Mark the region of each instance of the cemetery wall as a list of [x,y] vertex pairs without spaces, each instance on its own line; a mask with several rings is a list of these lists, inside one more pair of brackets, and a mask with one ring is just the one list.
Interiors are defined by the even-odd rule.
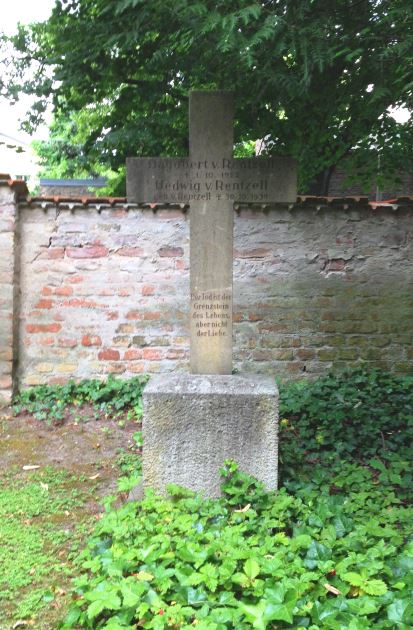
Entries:
[[[18,204],[11,184],[0,186],[0,312],[0,390],[6,399],[10,394],[12,382],[25,386],[43,383],[62,383],[71,378],[101,378],[113,373],[127,378],[137,374],[188,369],[189,213],[185,208],[128,205],[124,200],[49,200],[21,198]],[[241,207],[234,211],[234,367],[240,371],[266,373],[288,378],[311,377],[332,368],[365,363],[399,372],[413,372],[413,200],[406,200],[394,206],[373,208],[364,201],[303,199],[293,206]]]

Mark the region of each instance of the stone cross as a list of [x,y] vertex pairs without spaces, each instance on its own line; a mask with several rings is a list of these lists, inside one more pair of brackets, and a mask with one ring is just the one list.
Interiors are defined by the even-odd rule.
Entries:
[[232,278],[233,256],[233,214],[234,202],[294,202],[296,198],[296,166],[292,158],[233,158],[233,94],[225,91],[191,91],[189,97],[189,158],[128,158],[127,163],[127,195],[130,202],[181,203],[190,204],[190,365],[192,374],[232,374]]

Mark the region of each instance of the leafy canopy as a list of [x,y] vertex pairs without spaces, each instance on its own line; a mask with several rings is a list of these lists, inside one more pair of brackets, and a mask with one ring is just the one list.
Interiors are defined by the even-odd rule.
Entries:
[[53,101],[55,120],[49,145],[39,150],[47,167],[68,174],[122,169],[127,155],[185,155],[187,151],[187,94],[191,88],[232,89],[235,93],[237,142],[266,138],[267,151],[296,156],[300,169],[300,189],[325,193],[332,166],[351,153],[351,161],[366,181],[373,176],[394,178],[398,170],[413,161],[413,123],[397,124],[389,113],[389,106],[412,105],[413,69],[413,5],[409,0],[166,0],[58,0],[48,22],[20,28],[13,40],[15,54],[1,89],[14,99],[24,92],[39,97],[26,125],[36,125],[49,98]]

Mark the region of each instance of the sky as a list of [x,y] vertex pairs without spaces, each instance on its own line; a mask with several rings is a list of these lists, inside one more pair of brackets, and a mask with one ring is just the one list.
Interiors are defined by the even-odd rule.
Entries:
[[[1,18],[0,29],[10,35],[15,32],[18,22],[27,23],[46,20],[49,16],[56,0],[0,0]],[[47,129],[43,128],[38,131],[35,136],[31,138],[19,130],[19,120],[24,114],[26,109],[21,103],[13,106],[6,100],[0,97],[0,133],[29,144],[32,139],[47,137]],[[12,175],[22,174],[33,170],[32,159],[29,151],[20,154],[0,144],[0,172],[6,172]],[[0,136],[0,141],[8,140]],[[10,144],[14,144],[11,139]]]

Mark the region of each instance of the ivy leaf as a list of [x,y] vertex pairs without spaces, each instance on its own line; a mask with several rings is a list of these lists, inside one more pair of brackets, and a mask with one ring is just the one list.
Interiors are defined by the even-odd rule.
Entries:
[[304,562],[306,567],[312,569],[318,566],[319,563],[325,561],[329,560],[331,557],[331,550],[321,543],[316,541],[312,541],[307,551],[306,558]]
[[264,619],[264,613],[266,606],[266,602],[263,600],[261,600],[258,605],[254,605],[246,604],[242,602],[239,603],[239,609],[243,612],[245,616],[248,621],[252,622],[252,627],[258,630],[266,630],[267,625]]
[[393,603],[388,606],[387,611],[387,616],[389,620],[397,624],[404,624],[413,626],[413,606],[412,602],[406,599],[396,599]]

